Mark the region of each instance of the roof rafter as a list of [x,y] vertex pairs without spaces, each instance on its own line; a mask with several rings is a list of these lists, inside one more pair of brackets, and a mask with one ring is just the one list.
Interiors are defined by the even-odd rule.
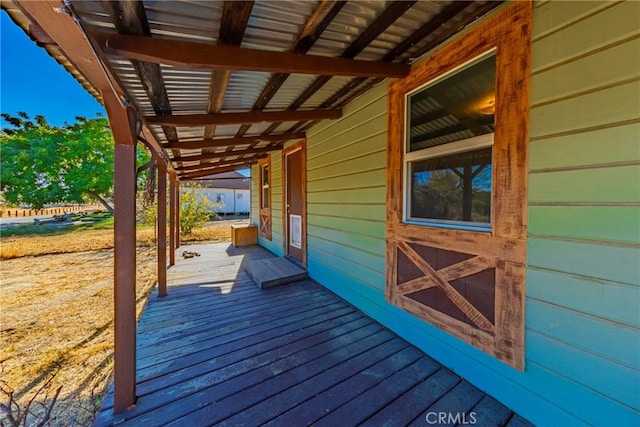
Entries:
[[[149,37],[151,33],[144,6],[142,1],[107,1],[103,0],[102,4],[104,8],[110,16],[118,32],[127,35],[138,35],[141,37]],[[133,60],[132,63],[142,83],[146,93],[156,114],[171,114],[171,108],[163,78],[158,64],[144,61]],[[164,125],[163,130],[169,142],[176,142],[178,139],[176,129]]]
[[[354,58],[381,34],[410,8],[417,2],[415,1],[394,1],[352,44],[345,49],[341,55],[342,58]],[[320,76],[290,105],[289,109],[294,110],[300,107],[314,94],[318,91],[330,80],[332,76]],[[275,123],[269,127],[265,133],[271,133],[282,123]]]
[[331,109],[329,110],[306,110],[284,111],[257,111],[226,113],[194,114],[182,115],[166,115],[146,116],[146,121],[151,124],[156,124],[168,126],[204,126],[214,124],[231,124],[254,123],[281,121],[315,120],[318,119],[336,119],[342,116],[342,109]]
[[140,35],[126,35],[94,31],[93,36],[105,52],[123,56],[133,60],[190,68],[219,69],[288,73],[314,74],[334,76],[399,77],[406,77],[411,69],[408,65],[399,63],[386,63],[374,61],[367,61],[312,55],[300,55],[291,53],[244,48],[234,46],[216,45],[178,40],[161,39]]
[[240,163],[236,166],[216,167],[207,169],[203,169],[202,171],[181,174],[179,175],[180,179],[186,181],[208,176],[219,173],[234,171],[250,165],[255,163],[258,159],[246,162]]
[[256,144],[261,142],[282,141],[297,139],[302,139],[306,136],[305,132],[298,132],[294,133],[284,133],[265,135],[225,138],[197,141],[188,141],[169,144],[164,145],[165,148],[176,149],[201,149],[223,147],[228,147],[233,148],[233,146],[240,145]]
[[[252,1],[225,1],[223,8],[221,22],[218,39],[218,44],[232,45],[239,46],[241,43],[248,24],[249,19],[254,2]],[[217,113],[221,111],[223,104],[225,94],[230,80],[231,70],[215,70],[212,74],[209,92],[208,113]],[[213,138],[215,134],[215,125],[210,125],[205,128],[205,139]]]
[[227,157],[238,156],[243,156],[248,154],[267,153],[271,151],[275,151],[282,148],[282,144],[273,145],[264,147],[248,149],[244,149],[233,151],[227,151],[215,153],[210,153],[192,156],[183,156],[172,159],[175,161],[186,162],[207,160],[218,159]]
[[[384,60],[393,60],[404,54],[416,43],[438,29],[443,27],[453,18],[464,11],[468,7],[474,3],[473,1],[463,1],[452,3],[405,40],[385,55]],[[384,80],[382,79],[355,78],[318,107],[320,108],[328,108],[332,106],[340,107],[347,104]],[[415,56],[419,57],[439,45],[457,32],[488,12],[500,5],[503,1],[494,1],[486,4],[479,8],[476,12],[465,17],[456,23],[453,27],[449,29],[422,48]],[[303,125],[302,121],[288,129],[288,132],[299,130],[305,130],[311,127],[316,121]],[[361,86],[366,81],[366,85]]]
[[221,167],[236,166],[240,167],[246,165],[263,158],[268,155],[265,153],[261,154],[229,160],[221,160],[214,162],[210,162],[197,165],[182,166],[176,169],[177,172],[182,173],[195,173],[200,172],[203,170],[210,169],[216,167]]

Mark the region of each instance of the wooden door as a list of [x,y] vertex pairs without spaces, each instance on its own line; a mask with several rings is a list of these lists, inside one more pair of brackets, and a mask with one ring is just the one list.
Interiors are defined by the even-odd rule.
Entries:
[[284,251],[286,255],[305,266],[306,264],[306,169],[304,151],[304,144],[301,142],[283,151],[283,161],[285,168],[284,178],[285,196],[284,211],[285,227],[283,227],[285,233],[284,238]]

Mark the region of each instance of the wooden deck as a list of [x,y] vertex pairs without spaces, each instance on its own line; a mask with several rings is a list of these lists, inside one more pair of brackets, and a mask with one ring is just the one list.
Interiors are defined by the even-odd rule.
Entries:
[[200,257],[181,259],[169,272],[169,296],[162,298],[152,295],[138,328],[137,388],[138,400],[135,408],[117,415],[112,414],[113,397],[110,390],[94,425],[159,426],[299,426],[312,424],[317,426],[386,425],[453,425],[457,422],[427,423],[427,414],[445,413],[458,418],[457,423],[474,421],[477,426],[526,426],[528,422],[454,374],[349,304],[311,280],[306,280],[270,289],[259,289],[244,270],[248,262],[274,256],[259,247],[235,248],[228,244],[188,246],[188,250],[200,252]]

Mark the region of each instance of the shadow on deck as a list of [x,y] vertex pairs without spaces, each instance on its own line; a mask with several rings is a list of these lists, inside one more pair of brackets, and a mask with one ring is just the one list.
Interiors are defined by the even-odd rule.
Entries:
[[113,395],[110,389],[94,425],[187,426],[299,426],[313,424],[318,426],[383,425],[437,425],[474,424],[480,426],[525,426],[528,422],[424,354],[349,304],[310,279],[270,289],[259,289],[244,270],[247,262],[274,256],[260,247],[237,248],[224,244],[188,246],[188,250],[200,252],[200,257],[179,260],[169,272],[169,296],[162,298],[152,295],[138,327],[137,384],[138,399],[135,408],[117,415],[112,414]]

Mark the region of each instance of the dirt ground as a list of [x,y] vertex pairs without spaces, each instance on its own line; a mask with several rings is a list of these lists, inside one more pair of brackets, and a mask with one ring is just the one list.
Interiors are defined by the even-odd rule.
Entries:
[[[13,392],[13,398],[23,409],[48,379],[54,378],[35,398],[36,402],[50,402],[58,387],[62,386],[52,417],[52,426],[90,425],[94,414],[100,407],[102,395],[112,374],[113,257],[112,230],[100,230],[65,238],[60,236],[11,238],[2,242],[2,246],[13,245],[21,249],[12,249],[13,258],[0,260],[0,384],[5,392]],[[137,307],[139,313],[143,309],[147,296],[156,282],[156,250],[151,244],[153,240],[153,230],[140,232],[137,256]],[[209,225],[190,236],[192,240],[230,241],[230,221],[220,221]],[[44,407],[33,402],[30,408],[41,413]],[[8,404],[8,395],[0,392],[0,403]]]

